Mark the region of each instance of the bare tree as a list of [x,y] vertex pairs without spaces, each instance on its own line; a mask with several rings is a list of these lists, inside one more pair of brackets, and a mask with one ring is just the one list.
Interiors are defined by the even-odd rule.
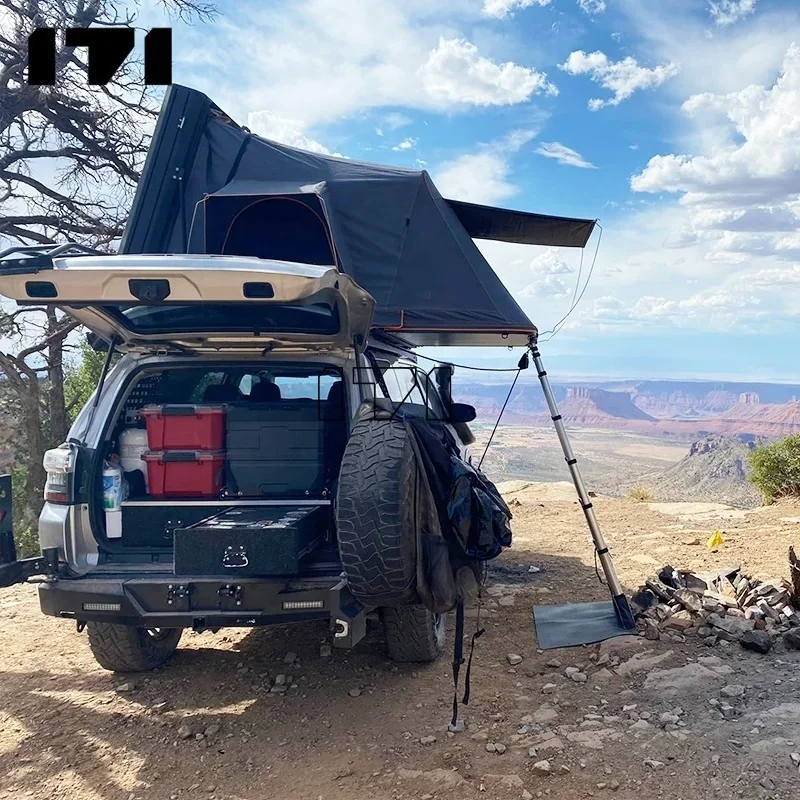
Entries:
[[[55,85],[34,87],[27,84],[28,36],[37,27],[53,27],[62,35],[67,27],[136,26],[139,10],[135,0],[0,0],[0,250],[10,242],[44,244],[75,240],[101,249],[111,249],[122,234],[127,214],[144,161],[158,107],[158,92],[143,84],[141,63],[129,58],[107,86],[88,86],[86,53],[80,49],[57,48]],[[44,477],[41,461],[45,449],[65,440],[70,412],[64,398],[64,354],[76,323],[56,309],[22,307],[12,310],[0,307],[0,334],[13,344],[0,352],[0,371],[6,375],[6,402],[19,424],[23,447],[19,457],[27,469],[22,499],[30,522],[40,509]],[[185,20],[205,20],[214,15],[214,6],[201,0],[161,0],[167,10]]]

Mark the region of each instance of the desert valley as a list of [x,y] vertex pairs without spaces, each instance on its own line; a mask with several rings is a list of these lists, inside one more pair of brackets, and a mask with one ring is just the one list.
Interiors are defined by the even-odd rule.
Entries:
[[[763,498],[748,481],[748,451],[756,444],[800,432],[800,384],[644,380],[638,381],[556,383],[553,388],[588,485],[596,491],[615,496],[626,496],[635,486],[646,490],[655,500],[668,501],[692,500],[721,502],[740,507],[758,507]],[[515,388],[485,461],[485,470],[497,480],[559,481],[569,478],[541,391],[534,376],[526,375]],[[473,404],[478,412],[476,452],[481,453],[508,392],[510,383],[474,381],[464,378],[455,381],[457,400]]]

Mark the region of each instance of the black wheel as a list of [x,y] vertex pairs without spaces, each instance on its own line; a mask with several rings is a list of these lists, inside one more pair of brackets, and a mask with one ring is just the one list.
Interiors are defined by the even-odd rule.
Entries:
[[409,436],[402,422],[365,418],[358,421],[353,429],[344,454],[338,482],[336,520],[341,561],[350,589],[355,596],[378,606],[400,606],[419,602],[416,585],[417,563],[417,471]]
[[422,606],[406,606],[402,607],[383,608],[382,614],[386,632],[386,638],[389,657],[395,662],[431,662],[437,659],[443,650],[446,636],[445,625],[445,614],[435,614]]
[[154,669],[165,663],[174,653],[182,634],[182,629],[172,629],[164,628],[148,629],[108,623],[88,622],[86,627],[90,648],[96,660],[103,668],[115,672],[140,672]]

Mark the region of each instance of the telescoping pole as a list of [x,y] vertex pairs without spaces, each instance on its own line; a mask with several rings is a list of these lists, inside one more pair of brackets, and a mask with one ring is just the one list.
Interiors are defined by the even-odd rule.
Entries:
[[635,621],[627,598],[620,583],[604,538],[597,522],[590,497],[587,492],[561,416],[556,402],[536,343],[532,340],[530,350],[550,413],[574,484],[592,536],[596,552],[604,572],[611,594],[616,614],[621,626],[627,629],[635,628]]

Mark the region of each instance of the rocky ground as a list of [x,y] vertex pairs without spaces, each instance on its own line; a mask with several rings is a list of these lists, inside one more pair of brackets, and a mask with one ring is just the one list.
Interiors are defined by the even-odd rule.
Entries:
[[[99,669],[71,623],[38,615],[33,586],[0,591],[0,797],[171,800],[190,798],[319,800],[446,800],[458,798],[603,798],[697,800],[730,798],[796,800],[800,790],[800,654],[779,642],[764,656],[719,638],[663,632],[658,641],[628,636],[597,646],[539,652],[530,608],[535,604],[606,599],[595,575],[588,535],[569,486],[519,483],[505,487],[514,512],[515,547],[495,564],[487,597],[486,633],[477,643],[466,731],[450,735],[447,730],[452,693],[449,659],[427,667],[397,666],[385,660],[378,623],[354,652],[328,652],[325,626],[313,624],[289,628],[185,635],[175,659],[163,670],[144,676],[114,676]],[[600,498],[595,502],[624,583],[632,589],[664,562],[703,573],[739,562],[748,574],[772,578],[784,574],[788,545],[800,545],[800,507],[786,504],[746,512],[708,503],[645,504]],[[713,553],[702,544],[718,528],[726,542]],[[271,692],[275,681],[290,688]]]

